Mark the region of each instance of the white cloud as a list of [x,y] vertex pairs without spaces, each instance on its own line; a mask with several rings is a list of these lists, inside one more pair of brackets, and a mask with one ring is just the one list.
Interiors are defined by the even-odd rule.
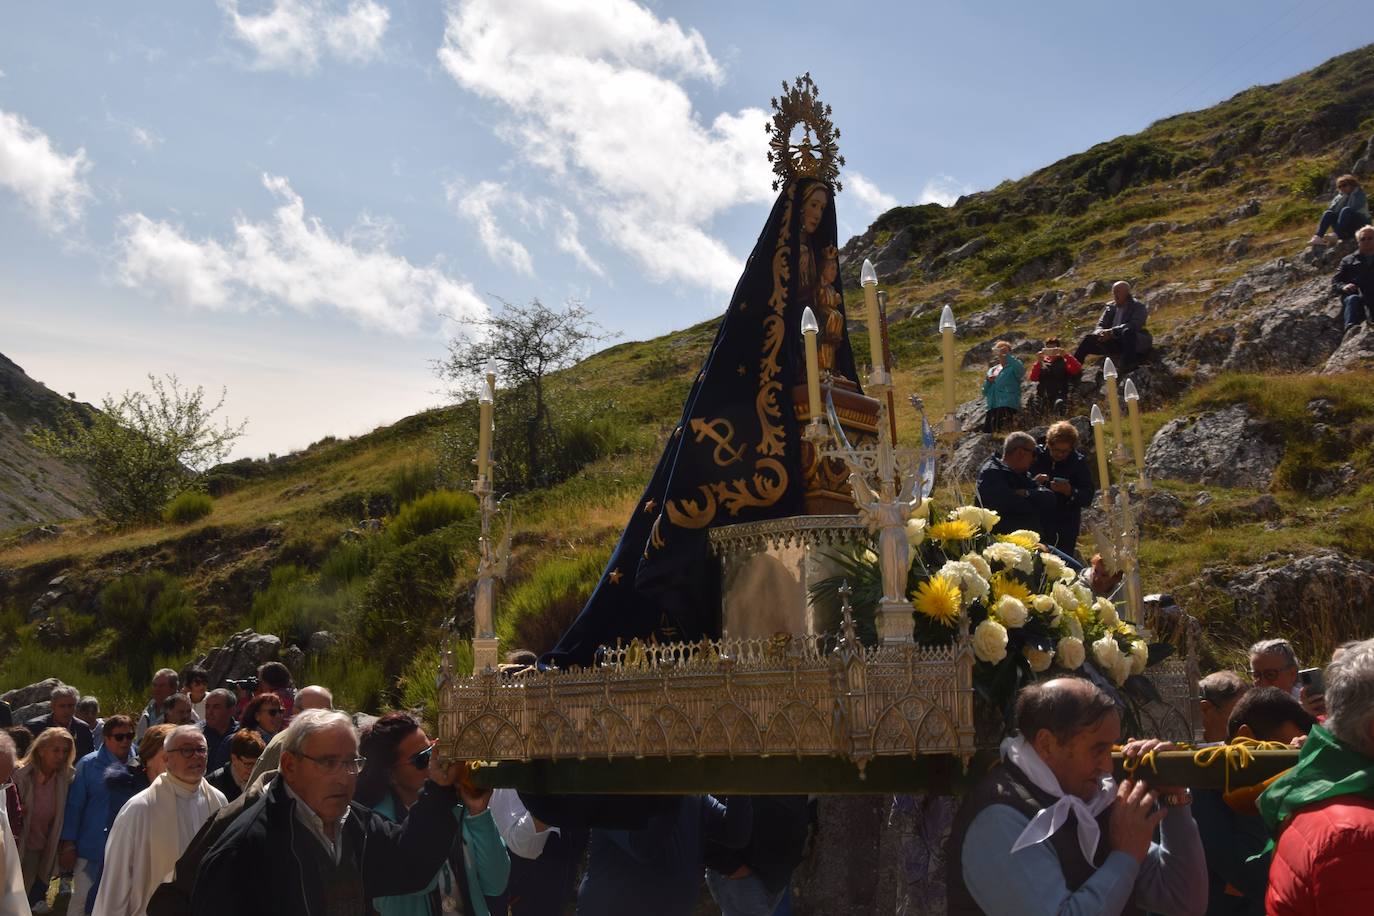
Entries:
[[106,117],[107,123],[125,132],[136,145],[146,150],[154,149],[163,142],[163,138],[154,132],[137,124],[130,120],[117,117],[107,112]]
[[[653,280],[681,281],[728,293],[733,287],[742,264],[709,230],[712,219],[734,205],[769,201],[771,173],[766,157],[765,113],[757,109],[720,114],[708,122],[696,111],[682,83],[690,79],[718,85],[724,74],[699,32],[661,18],[632,0],[461,0],[450,6],[440,62],[460,86],[504,106],[511,117],[500,130],[529,163],[552,173],[555,181],[572,185],[599,230],[613,244],[635,257]],[[574,245],[563,247],[578,258]]]
[[321,57],[327,54],[346,61],[363,62],[378,56],[390,17],[389,9],[374,0],[352,0],[346,6],[339,0],[274,0],[271,9],[257,15],[240,13],[239,0],[218,0],[229,19],[236,37],[251,47],[256,55],[254,66],[259,69],[310,72],[318,67]]
[[71,155],[65,155],[55,148],[50,138],[19,115],[0,111],[0,186],[11,190],[48,230],[55,231],[78,221],[91,191],[84,179],[90,165],[83,148]]
[[497,221],[495,207],[505,198],[515,198],[514,192],[507,192],[503,185],[493,181],[484,181],[468,190],[457,184],[446,186],[447,199],[462,215],[475,223],[483,247],[491,259],[498,264],[510,267],[527,275],[533,275],[532,258],[523,244],[506,234]]
[[579,222],[575,214],[565,207],[560,207],[559,224],[555,238],[559,249],[569,254],[585,269],[599,276],[604,276],[604,270],[599,263],[592,258],[580,240],[579,229]]
[[307,216],[303,201],[283,177],[263,175],[263,185],[281,202],[269,220],[255,222],[242,218],[236,220],[233,237],[224,241],[191,239],[181,228],[135,213],[121,219],[120,280],[133,288],[159,288],[181,305],[213,309],[282,305],[308,314],[332,308],[365,325],[399,333],[415,333],[428,329],[441,314],[457,318],[484,315],[487,307],[468,283],[450,277],[436,267],[419,267],[388,250],[386,223],[365,216],[357,231],[338,239],[315,217]]
[[936,203],[946,207],[952,206],[959,197],[972,191],[972,187],[959,181],[951,176],[942,174],[927,180],[923,186],[917,201],[919,204]]
[[869,209],[872,215],[878,215],[898,205],[898,200],[893,196],[882,191],[876,184],[859,173],[850,171],[844,178],[845,190],[852,192],[859,202]]

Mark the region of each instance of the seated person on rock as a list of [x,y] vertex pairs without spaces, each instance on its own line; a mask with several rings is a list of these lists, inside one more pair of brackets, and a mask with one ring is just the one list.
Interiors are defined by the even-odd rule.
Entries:
[[1045,346],[1038,355],[1029,372],[1029,379],[1037,384],[1036,398],[1042,410],[1052,409],[1058,416],[1066,411],[1070,384],[1077,381],[1082,371],[1081,362],[1063,348],[1061,340],[1055,336],[1045,341]]
[[[1259,856],[1269,841],[1269,832],[1254,803],[1264,785],[1224,792],[1217,790],[1196,790],[1193,811],[1206,855],[1209,884],[1208,916],[1263,916],[1271,855]],[[1258,687],[1238,695],[1227,724],[1227,739],[1246,738],[1290,744],[1306,736],[1315,721],[1288,692],[1274,687]]]
[[1076,556],[1082,509],[1090,506],[1097,490],[1087,460],[1077,449],[1080,434],[1069,421],[1058,421],[1046,433],[1044,446],[1038,446],[1029,472],[1037,485],[1048,488],[1056,497],[1047,531],[1042,532],[1042,540],[1065,554]]
[[1332,281],[1333,291],[1343,300],[1343,323],[1345,331],[1365,322],[1367,317],[1367,306],[1374,294],[1374,226],[1366,226],[1356,231],[1357,251],[1343,258]]
[[998,513],[1001,517],[993,532],[1004,533],[1023,529],[1038,532],[1043,542],[1048,543],[1052,529],[1050,524],[1055,508],[1055,495],[1051,490],[1036,483],[1028,472],[1036,454],[1036,442],[1028,433],[1018,431],[1007,434],[1000,455],[990,456],[980,469],[977,477],[976,496],[979,504]]
[[1326,238],[1327,230],[1335,229],[1337,241],[1349,241],[1353,239],[1357,230],[1371,222],[1366,195],[1355,176],[1347,173],[1336,180],[1337,193],[1320,219],[1317,231],[1309,243],[1313,245],[1329,244],[1333,241]]
[[1152,347],[1152,337],[1145,327],[1148,315],[1148,307],[1133,296],[1130,284],[1125,281],[1118,281],[1112,286],[1113,302],[1104,309],[1095,329],[1082,340],[1072,356],[1081,364],[1088,355],[1096,354],[1115,358],[1122,374],[1131,371],[1144,357]]

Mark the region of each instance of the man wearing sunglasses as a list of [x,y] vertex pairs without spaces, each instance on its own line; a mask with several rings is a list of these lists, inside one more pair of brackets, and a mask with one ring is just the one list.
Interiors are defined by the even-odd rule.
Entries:
[[106,718],[103,731],[102,746],[79,760],[70,788],[65,810],[59,848],[60,871],[73,873],[73,891],[70,909],[73,916],[90,911],[86,903],[91,888],[100,874],[104,860],[109,789],[104,777],[111,765],[127,763],[131,756],[136,725],[130,716],[118,714]]
[[207,852],[195,881],[191,910],[199,916],[322,916],[326,914],[371,912],[374,897],[410,893],[424,889],[442,866],[461,826],[453,812],[460,799],[456,788],[463,765],[430,766],[429,777],[403,825],[393,824],[353,800],[363,760],[358,753],[358,733],[347,714],[332,710],[306,710],[295,717],[282,740],[281,769],[262,796],[236,819]]
[[181,854],[204,822],[226,804],[223,794],[204,780],[209,752],[205,738],[198,726],[190,724],[175,727],[163,743],[166,771],[124,805],[111,827],[107,844],[105,866],[94,911],[102,916],[143,916],[154,891],[171,872]]

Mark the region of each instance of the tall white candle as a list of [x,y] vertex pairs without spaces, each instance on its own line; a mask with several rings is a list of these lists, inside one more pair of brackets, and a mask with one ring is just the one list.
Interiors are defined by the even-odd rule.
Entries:
[[494,403],[496,391],[496,382],[497,366],[495,358],[491,357],[486,362],[485,369],[485,373],[488,390]]
[[871,358],[871,363],[874,373],[881,374],[884,370],[882,340],[881,315],[878,302],[877,291],[878,278],[871,262],[866,258],[862,265],[860,281],[864,291]]
[[1108,403],[1108,410],[1112,426],[1112,438],[1113,446],[1121,448],[1124,455],[1124,446],[1118,394],[1118,371],[1109,356],[1104,362],[1103,369],[1103,376],[1106,382],[1106,391]]
[[952,309],[949,305],[945,305],[940,316],[939,329],[942,339],[943,375],[945,410],[948,415],[953,415],[955,411],[955,364],[954,339],[956,327]]
[[479,396],[479,431],[478,454],[478,479],[486,479],[488,474],[490,457],[493,427],[493,401],[489,389]]
[[801,328],[804,337],[809,409],[809,415],[812,420],[819,418],[821,409],[817,337],[819,328],[816,318],[810,306],[803,309]]
[[1105,421],[1099,406],[1094,403],[1090,415],[1090,421],[1093,429],[1095,450],[1099,476],[1099,480],[1104,508],[1109,508],[1111,504],[1110,485],[1106,439],[1103,428]]

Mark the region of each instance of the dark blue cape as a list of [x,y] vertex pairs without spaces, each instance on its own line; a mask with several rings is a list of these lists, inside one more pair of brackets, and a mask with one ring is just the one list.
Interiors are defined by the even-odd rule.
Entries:
[[[592,597],[543,663],[564,666],[593,664],[598,648],[634,638],[691,641],[720,634],[719,572],[706,547],[710,527],[802,514],[801,432],[792,405],[792,386],[806,382],[800,328],[803,307],[814,304],[826,249],[836,245],[834,191],[816,180],[801,178],[785,185],[745,266],[709,354],[690,391],[681,417]],[[835,373],[858,381],[846,332],[836,352]],[[806,202],[821,190],[829,197],[813,233],[805,233]],[[841,292],[838,276],[830,287]]]

